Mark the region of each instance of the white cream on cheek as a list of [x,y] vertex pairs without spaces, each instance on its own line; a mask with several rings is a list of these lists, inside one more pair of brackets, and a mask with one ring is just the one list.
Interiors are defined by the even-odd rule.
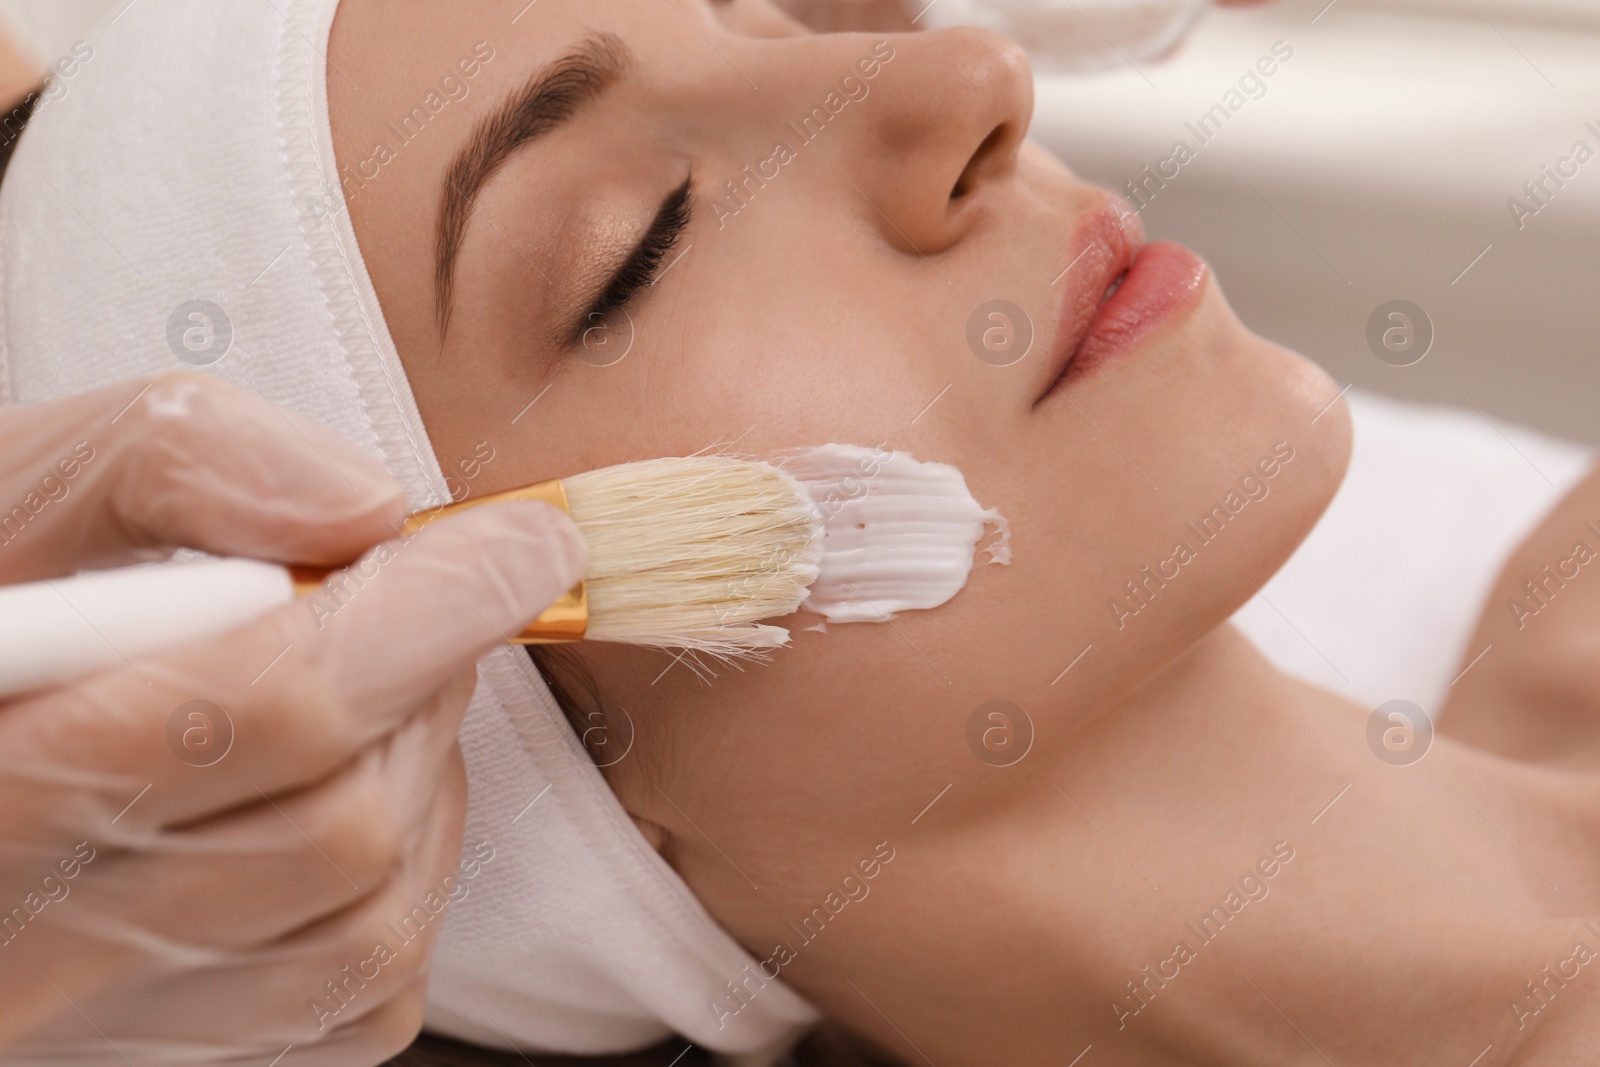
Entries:
[[934,608],[950,600],[967,582],[977,547],[989,523],[998,527],[998,539],[986,549],[992,563],[1010,564],[1009,528],[998,510],[982,508],[971,494],[960,471],[947,464],[924,462],[887,449],[830,444],[783,457],[778,464],[806,486],[819,510],[822,531],[820,572],[802,606],[834,623],[887,621],[902,611]]

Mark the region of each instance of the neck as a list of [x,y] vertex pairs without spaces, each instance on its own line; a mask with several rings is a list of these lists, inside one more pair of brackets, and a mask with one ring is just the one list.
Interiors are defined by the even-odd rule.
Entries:
[[891,954],[867,931],[851,978],[883,989],[895,980],[873,967],[907,968],[906,944],[929,947],[916,997],[863,1012],[858,1025],[877,1034],[881,1010],[936,1063],[1065,1063],[1091,1043],[1106,1064],[1229,1064],[1467,1062],[1493,1044],[1480,1066],[1534,1062],[1532,1038],[1584,1023],[1590,1004],[1600,1004],[1600,918],[1600,863],[1573,858],[1572,842],[1597,837],[1572,777],[1501,760],[1437,736],[1424,759],[1405,767],[1380,760],[1367,741],[1369,710],[1284,677],[1231,627],[1223,627],[1083,732],[1066,759],[1033,768],[1000,814],[946,822],[956,829],[906,846],[899,877],[916,881],[917,897],[883,920],[899,932]]

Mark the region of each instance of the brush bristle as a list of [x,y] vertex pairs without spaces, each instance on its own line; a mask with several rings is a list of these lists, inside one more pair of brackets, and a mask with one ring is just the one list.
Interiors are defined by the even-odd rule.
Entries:
[[572,516],[584,534],[589,554],[586,582],[590,616],[588,639],[691,650],[719,657],[738,657],[787,644],[788,630],[759,622],[794,612],[817,577],[820,554],[820,522],[808,493],[796,479],[767,464],[715,454],[628,463],[564,479]]

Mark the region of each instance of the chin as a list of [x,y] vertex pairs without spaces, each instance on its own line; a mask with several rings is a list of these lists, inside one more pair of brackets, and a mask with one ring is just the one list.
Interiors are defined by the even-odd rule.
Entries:
[[1282,396],[1282,420],[1286,430],[1291,429],[1304,438],[1307,458],[1314,461],[1326,497],[1318,509],[1319,514],[1336,491],[1348,468],[1352,444],[1352,426],[1350,412],[1340,385],[1320,366],[1303,355],[1251,334],[1252,342],[1268,351]]
[[[1338,490],[1349,464],[1352,437],[1349,411],[1336,382],[1315,363],[1246,329],[1234,316],[1214,279],[1188,322],[1163,341],[1135,384],[1148,409],[1142,422],[1147,433],[1161,442],[1145,467],[1163,488],[1148,495],[1156,504],[1156,527],[1192,548],[1197,559],[1181,567],[1207,577],[1194,585],[1196,617],[1220,624],[1283,565],[1313,529]],[[1173,569],[1163,558],[1154,565]],[[1129,415],[1140,402],[1129,400]]]
[[1334,495],[1349,465],[1352,430],[1349,411],[1339,384],[1319,365],[1303,355],[1250,331],[1237,317],[1213,273],[1199,313],[1198,336],[1209,337],[1215,352],[1211,372],[1226,376],[1226,388],[1240,399],[1231,413],[1237,419],[1244,439],[1250,442],[1285,439],[1291,442],[1306,466],[1297,468],[1297,485],[1304,490],[1306,503],[1315,505],[1314,521]]
[[[1254,587],[1264,583],[1283,565],[1320,520],[1341,484],[1348,469],[1352,444],[1351,416],[1340,386],[1318,365],[1300,354],[1241,329],[1253,360],[1261,364],[1254,376],[1260,387],[1261,425],[1252,429],[1252,437],[1290,442],[1295,454],[1291,478],[1280,478],[1272,490],[1276,500],[1271,527],[1260,531],[1249,578]],[[1240,604],[1249,597],[1240,595]]]

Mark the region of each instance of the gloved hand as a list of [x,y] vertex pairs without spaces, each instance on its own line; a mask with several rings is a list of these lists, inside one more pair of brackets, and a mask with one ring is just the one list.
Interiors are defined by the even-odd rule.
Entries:
[[[380,544],[363,569],[369,579],[345,586],[331,614],[298,601],[224,636],[0,705],[0,1064],[268,1063],[293,1046],[286,1064],[375,1065],[407,1045],[420,1027],[428,960],[450,896],[460,897],[497,842],[484,842],[459,870],[466,779],[454,735],[475,682],[474,661],[529,621],[581,576],[584,548],[575,527],[554,508],[524,503],[486,506],[431,525],[411,539]],[[336,435],[205,377],[172,375],[0,413],[0,508],[0,528],[0,581],[30,580],[160,555],[176,544],[276,560],[345,561],[394,530],[404,502],[381,466]]]

